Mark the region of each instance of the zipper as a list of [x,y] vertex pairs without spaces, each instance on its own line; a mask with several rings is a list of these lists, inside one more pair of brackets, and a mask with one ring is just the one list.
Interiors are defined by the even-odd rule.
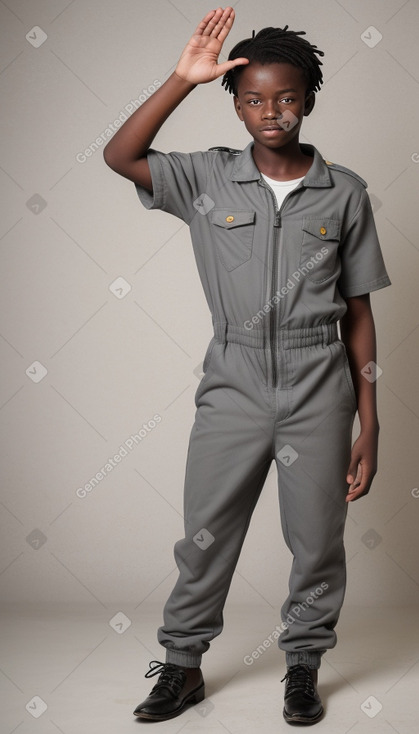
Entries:
[[[272,377],[273,387],[276,387],[277,383],[277,362],[276,358],[277,346],[277,324],[279,319],[280,305],[280,299],[277,305],[277,309],[272,308],[270,312],[270,326],[271,348],[272,370]],[[274,241],[273,261],[272,280],[272,290],[271,296],[272,298],[278,289],[277,277],[278,271],[278,260],[280,240],[281,218],[280,212],[275,206],[274,234],[275,232]]]
[[[270,301],[278,290],[278,266],[280,243],[280,231],[282,227],[281,215],[284,207],[289,197],[302,188],[301,183],[286,196],[278,210],[277,203],[275,194],[269,185],[262,178],[257,182],[269,191],[271,195],[274,207],[274,242],[271,284],[271,291],[269,299]],[[277,325],[279,320],[280,308],[280,299],[276,309],[272,308],[269,313],[269,339],[271,350],[272,380],[272,387],[277,387],[277,365],[276,361],[277,343]]]

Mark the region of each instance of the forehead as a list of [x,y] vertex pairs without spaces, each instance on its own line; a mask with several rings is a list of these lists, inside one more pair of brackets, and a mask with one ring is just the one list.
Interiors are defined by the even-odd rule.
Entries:
[[306,81],[302,69],[298,68],[287,62],[279,62],[263,64],[256,62],[251,62],[243,67],[238,80],[238,91],[242,93],[248,90],[255,91],[261,91],[272,88],[283,89],[292,87],[299,91],[304,91],[306,86]]

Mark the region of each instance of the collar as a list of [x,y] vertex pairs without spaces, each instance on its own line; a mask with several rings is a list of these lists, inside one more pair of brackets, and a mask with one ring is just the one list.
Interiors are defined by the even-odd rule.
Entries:
[[[303,152],[313,157],[313,163],[301,183],[306,187],[331,187],[332,185],[330,174],[327,165],[318,150],[311,144],[300,143],[300,147]],[[261,178],[261,174],[254,161],[252,153],[254,143],[252,140],[243,151],[239,155],[235,156],[231,171],[228,175],[230,180],[242,182],[247,181],[258,180]]]

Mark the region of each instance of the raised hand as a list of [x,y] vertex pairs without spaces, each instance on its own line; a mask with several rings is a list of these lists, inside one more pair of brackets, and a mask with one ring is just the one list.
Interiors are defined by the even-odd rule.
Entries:
[[206,83],[214,80],[236,66],[249,63],[248,59],[240,58],[219,64],[217,62],[224,41],[230,31],[234,21],[235,11],[231,6],[224,9],[220,8],[209,12],[200,23],[182,53],[174,73],[184,80],[193,84]]

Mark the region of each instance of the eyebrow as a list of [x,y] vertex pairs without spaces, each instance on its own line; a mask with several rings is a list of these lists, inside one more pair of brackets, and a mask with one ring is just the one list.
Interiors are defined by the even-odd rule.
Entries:
[[[244,92],[244,96],[248,94],[260,96],[261,94],[260,92],[254,91],[248,91]],[[296,90],[292,88],[290,88],[288,89],[281,90],[277,93],[282,94],[286,92],[296,92]]]

